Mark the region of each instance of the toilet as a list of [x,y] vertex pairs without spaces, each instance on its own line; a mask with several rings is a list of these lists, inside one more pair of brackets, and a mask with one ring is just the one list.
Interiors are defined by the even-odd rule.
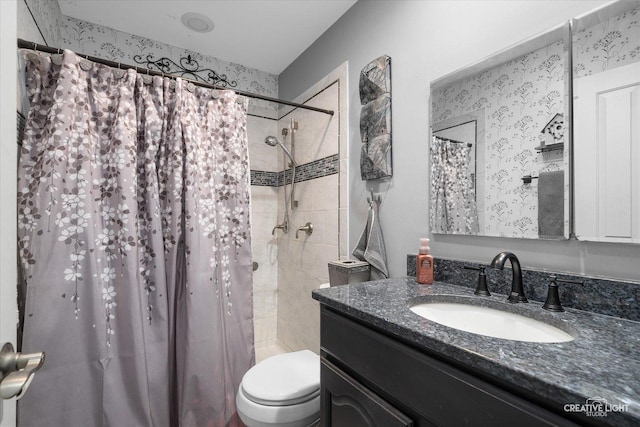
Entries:
[[249,427],[265,427],[269,426],[290,427],[306,427],[316,425],[319,419],[320,409],[320,359],[318,355],[308,350],[280,354],[266,359],[249,369],[243,378],[236,396],[236,407],[241,420]]

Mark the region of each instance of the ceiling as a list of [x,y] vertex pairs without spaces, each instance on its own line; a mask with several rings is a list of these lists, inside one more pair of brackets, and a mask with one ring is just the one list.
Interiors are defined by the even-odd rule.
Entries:
[[[220,59],[275,74],[279,74],[289,65],[351,7],[358,0],[151,0],[58,0],[62,14],[161,42],[213,56]],[[210,33],[199,33],[185,27],[181,21],[182,15],[189,12],[202,13],[214,22],[214,28]]]

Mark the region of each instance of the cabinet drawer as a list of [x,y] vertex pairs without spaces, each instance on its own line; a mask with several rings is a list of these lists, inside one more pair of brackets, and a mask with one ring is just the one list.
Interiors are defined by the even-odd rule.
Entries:
[[531,427],[548,426],[577,426],[570,421],[526,400],[418,351],[332,311],[323,306],[321,314],[321,346],[326,357],[364,383],[368,384],[385,399],[409,414],[419,414],[425,421],[442,426],[475,426],[479,425]]

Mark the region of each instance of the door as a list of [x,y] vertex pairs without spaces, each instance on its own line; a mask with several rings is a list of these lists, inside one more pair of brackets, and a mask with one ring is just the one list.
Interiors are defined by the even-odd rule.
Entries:
[[640,243],[640,62],[638,62],[574,80],[574,130],[576,236],[581,240]]
[[[16,72],[17,68],[16,55],[17,47],[16,43],[17,33],[16,29],[17,9],[16,0],[0,0],[0,71],[0,342],[10,342],[16,347],[16,322],[17,316],[16,285],[17,281],[16,238],[16,191],[17,169],[16,118]],[[15,399],[4,401],[0,400],[0,427],[15,427]]]

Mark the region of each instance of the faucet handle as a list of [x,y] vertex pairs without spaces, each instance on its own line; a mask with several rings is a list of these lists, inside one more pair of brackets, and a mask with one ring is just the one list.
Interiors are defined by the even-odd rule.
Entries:
[[313,226],[311,222],[307,222],[304,226],[299,227],[296,231],[296,235],[295,236],[297,240],[298,236],[299,231],[304,231],[308,234],[306,235],[311,235],[313,232]]
[[474,293],[476,295],[487,296],[491,296],[490,292],[489,292],[487,284],[487,280],[485,271],[486,267],[485,265],[478,265],[477,267],[471,266],[463,266],[464,269],[473,270],[479,271],[478,279],[478,283],[476,289]]
[[558,288],[558,283],[563,283],[584,285],[584,281],[580,281],[561,279],[554,275],[550,275],[550,282],[548,289],[548,294],[545,302],[542,308],[549,311],[557,312],[561,312],[565,311],[560,302]]

